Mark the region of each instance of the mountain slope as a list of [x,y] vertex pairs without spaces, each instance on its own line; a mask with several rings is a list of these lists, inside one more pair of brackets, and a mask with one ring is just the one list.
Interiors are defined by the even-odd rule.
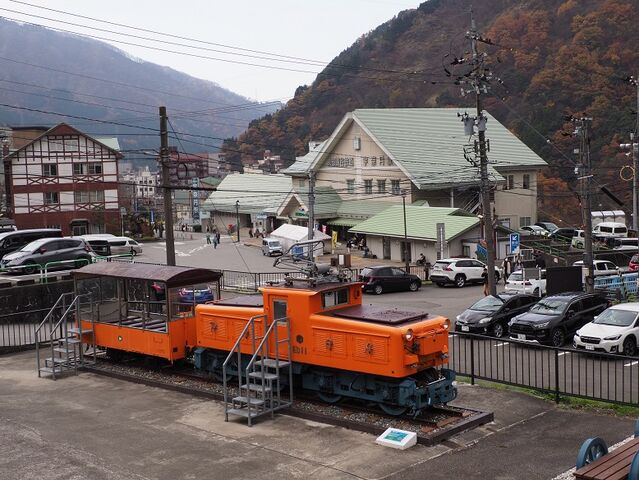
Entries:
[[[182,141],[186,151],[214,150],[209,145],[219,145],[222,138],[238,134],[245,129],[249,121],[274,109],[272,105],[251,104],[249,100],[208,81],[198,79],[169,68],[132,58],[122,51],[102,42],[38,27],[0,20],[0,104],[0,122],[10,125],[50,125],[64,121],[90,133],[103,134],[118,134],[122,149],[158,148],[158,132],[116,125],[120,123],[154,129],[159,129],[158,106],[165,105],[175,130],[213,138],[184,137]],[[78,118],[51,115],[33,110],[63,113],[69,115],[101,120],[101,124]],[[24,109],[11,108],[5,105],[19,106]],[[202,112],[197,114],[187,114],[183,112]],[[186,140],[193,140],[200,143],[191,143]]]
[[[586,114],[593,117],[592,153],[596,184],[605,186],[625,200],[630,196],[629,184],[619,181],[619,168],[629,162],[617,145],[634,128],[635,88],[622,80],[639,69],[639,32],[632,23],[638,12],[636,2],[629,0],[474,0],[472,4],[479,30],[496,45],[481,44],[481,50],[489,54],[485,61],[504,84],[494,81],[491,91],[484,99],[484,107],[552,165],[540,185],[542,194],[541,216],[580,224],[575,195],[571,191],[576,185],[572,152],[577,140],[570,135],[575,126],[565,122],[564,116]],[[243,161],[249,161],[266,148],[283,155],[288,162],[305,152],[308,141],[326,138],[345,113],[356,108],[466,106],[474,104],[474,96],[462,97],[454,78],[468,72],[467,64],[451,66],[454,58],[468,58],[469,45],[464,35],[470,24],[469,2],[465,0],[429,0],[414,10],[405,11],[361,38],[332,61],[310,86],[300,87],[284,109],[252,122],[246,132],[225,144],[230,154]],[[603,208],[614,206],[606,196],[598,195],[592,205]]]

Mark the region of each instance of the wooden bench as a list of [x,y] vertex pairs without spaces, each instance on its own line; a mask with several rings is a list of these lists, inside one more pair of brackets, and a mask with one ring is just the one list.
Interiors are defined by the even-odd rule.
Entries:
[[639,465],[639,438],[635,438],[615,450],[600,457],[574,472],[575,479],[594,480],[639,480],[639,479],[629,477],[631,465],[637,456],[636,464]]

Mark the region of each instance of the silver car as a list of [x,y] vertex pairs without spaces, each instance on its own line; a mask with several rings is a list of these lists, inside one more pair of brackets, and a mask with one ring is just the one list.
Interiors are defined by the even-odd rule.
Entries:
[[79,268],[92,262],[95,254],[89,245],[85,240],[77,238],[46,238],[31,242],[19,250],[4,256],[0,264],[2,268],[12,272],[31,274],[43,269],[70,268]]

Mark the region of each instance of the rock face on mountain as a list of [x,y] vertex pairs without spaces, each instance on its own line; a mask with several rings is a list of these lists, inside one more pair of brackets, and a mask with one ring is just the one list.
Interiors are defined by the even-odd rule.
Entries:
[[[478,29],[493,45],[481,44],[481,51],[488,54],[485,61],[495,76],[491,91],[484,98],[484,107],[552,165],[540,181],[541,198],[540,217],[550,213],[567,222],[580,223],[574,189],[576,185],[573,150],[578,144],[573,136],[574,126],[566,121],[566,116],[587,114],[593,118],[591,152],[597,186],[604,186],[624,200],[630,199],[630,184],[619,180],[619,168],[629,162],[617,145],[635,128],[636,88],[623,79],[639,71],[639,32],[633,20],[639,12],[635,0],[474,0],[472,4]],[[245,132],[225,143],[228,154],[245,162],[260,155],[265,148],[280,155],[289,163],[305,152],[309,140],[321,140],[327,137],[345,113],[357,108],[469,106],[474,104],[474,96],[462,97],[457,79],[469,70],[467,64],[454,65],[456,59],[469,58],[469,43],[463,36],[470,26],[469,0],[430,0],[413,10],[407,10],[363,36],[333,60],[310,86],[300,86],[285,108],[253,121]],[[593,208],[613,207],[608,197],[599,193],[593,202]],[[632,209],[629,201],[624,208]]]
[[[10,125],[51,125],[64,121],[90,133],[119,135],[120,145],[125,149],[158,147],[158,106],[165,105],[175,130],[211,138],[183,137],[184,150],[193,151],[214,150],[209,145],[220,145],[221,139],[241,133],[251,120],[275,109],[273,105],[252,104],[249,100],[211,82],[195,78],[172,69],[130,57],[122,51],[100,41],[0,19],[0,122]],[[43,112],[63,113],[67,117]],[[87,119],[99,119],[98,123]]]

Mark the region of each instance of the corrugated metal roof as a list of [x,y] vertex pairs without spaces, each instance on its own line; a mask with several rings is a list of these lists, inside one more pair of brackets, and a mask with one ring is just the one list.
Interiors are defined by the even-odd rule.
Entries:
[[[447,241],[451,240],[478,225],[480,220],[474,216],[468,216],[463,212],[454,208],[409,206],[406,209],[407,236],[412,239],[421,239],[435,241],[437,234],[437,223],[445,223],[445,236]],[[400,204],[387,209],[381,213],[353,227],[348,231],[355,233],[396,237],[403,237],[404,226],[403,208]]]
[[249,214],[265,212],[275,214],[292,189],[292,181],[291,177],[279,174],[275,175],[251,174],[232,174],[225,177],[218,186],[216,191],[211,193],[202,206],[206,209],[227,212],[235,212],[236,203],[239,199],[239,213]]
[[191,285],[201,283],[217,281],[222,277],[222,272],[207,269],[175,266],[158,265],[135,263],[113,262],[98,262],[81,268],[72,272],[75,278],[102,276],[133,279],[142,279],[166,283],[167,287],[178,287]]
[[[333,188],[329,186],[317,186],[315,189],[315,216],[324,218],[337,215],[338,210],[342,202],[341,198]],[[307,208],[309,204],[308,188],[298,188],[296,191],[298,197]]]
[[[463,108],[414,108],[392,109],[358,109],[346,115],[332,136],[319,151],[314,151],[300,158],[284,172],[291,175],[307,173],[321,161],[335,136],[341,135],[340,130],[345,131],[350,124],[349,116],[370,134],[420,189],[437,189],[479,183],[478,170],[470,166],[464,157],[463,147],[471,141],[463,132],[463,126],[456,114],[466,111],[473,113],[473,107]],[[487,137],[490,141],[489,174],[493,181],[503,181],[504,177],[496,170],[526,167],[543,167],[547,165],[544,161],[492,116],[488,112]]]
[[365,220],[352,219],[354,218],[337,217],[339,218],[334,218],[327,221],[325,222],[329,225],[334,226],[342,226],[351,227],[355,226],[364,221]]
[[347,199],[342,201],[337,211],[337,216],[342,217],[351,217],[363,219],[368,218],[381,212],[397,204],[396,202],[391,202],[387,201],[366,199],[362,200],[353,200]]
[[96,140],[106,146],[114,150],[115,150],[119,151],[120,149],[119,142],[117,137],[105,137],[95,136],[97,137],[92,137]]

